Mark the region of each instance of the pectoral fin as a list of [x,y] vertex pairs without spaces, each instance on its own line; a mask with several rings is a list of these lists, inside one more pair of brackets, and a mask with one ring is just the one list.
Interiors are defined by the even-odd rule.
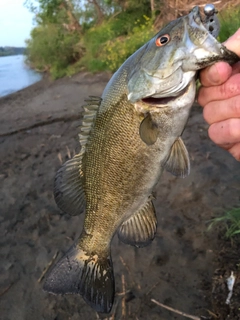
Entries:
[[155,143],[157,139],[158,135],[158,129],[156,125],[152,120],[150,114],[148,114],[146,118],[144,118],[140,125],[139,131],[141,139],[148,145],[151,145]]
[[75,215],[79,214],[84,211],[85,203],[85,199],[84,190],[82,184],[81,161],[81,154],[77,154],[73,159],[67,161],[58,171],[55,178],[54,189],[54,194],[55,200],[59,208],[63,211],[71,215]]
[[170,172],[174,175],[184,177],[190,174],[190,162],[188,152],[181,138],[179,137],[174,143],[171,148],[170,154],[167,161],[166,160],[165,166],[166,170]]
[[129,244],[138,247],[142,247],[148,245],[153,239],[155,235],[157,226],[157,220],[154,207],[151,200],[145,204],[145,206],[133,215],[130,218],[123,222],[118,231],[118,235],[120,240],[127,244]]

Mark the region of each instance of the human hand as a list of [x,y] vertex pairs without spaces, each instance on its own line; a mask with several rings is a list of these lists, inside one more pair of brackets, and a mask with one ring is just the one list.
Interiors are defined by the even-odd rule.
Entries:
[[[204,118],[209,125],[208,133],[211,140],[221,147],[229,151],[236,160],[240,161],[240,62],[236,63],[235,65],[231,66],[224,62],[219,62],[205,69],[200,72],[200,80],[203,86],[199,89],[198,100],[199,104],[203,106],[203,114]],[[240,29],[224,43],[227,48],[233,51],[240,56]]]

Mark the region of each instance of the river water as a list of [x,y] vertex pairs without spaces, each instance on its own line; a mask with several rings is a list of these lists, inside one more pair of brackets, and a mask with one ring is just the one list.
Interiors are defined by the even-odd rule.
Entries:
[[0,57],[0,97],[7,95],[29,86],[37,81],[41,80],[42,76],[38,73],[32,70],[24,63],[25,57],[24,55],[16,55],[13,56]]

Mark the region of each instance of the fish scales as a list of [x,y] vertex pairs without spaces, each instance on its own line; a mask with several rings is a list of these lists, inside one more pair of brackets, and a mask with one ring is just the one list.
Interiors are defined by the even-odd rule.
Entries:
[[171,22],[125,62],[113,76],[107,85],[101,97],[90,97],[87,102],[80,135],[81,152],[62,166],[56,174],[54,192],[56,203],[63,211],[73,215],[79,214],[85,209],[84,223],[80,237],[49,273],[44,286],[44,290],[56,294],[76,293],[81,294],[85,301],[97,312],[110,312],[114,301],[114,275],[110,247],[113,236],[117,233],[120,241],[138,247],[147,246],[154,238],[157,226],[157,219],[153,203],[153,191],[164,169],[177,176],[185,177],[190,171],[190,164],[188,152],[181,138],[196,92],[196,71],[220,60],[233,63],[239,60],[238,56],[221,45],[212,35],[216,35],[219,26],[214,9],[208,5],[207,16],[204,23],[196,6],[188,15]]
[[[161,150],[161,143],[153,146],[147,146],[141,139],[139,135],[139,127],[144,117],[133,109],[127,100],[125,94],[116,105],[107,109],[104,113],[97,117],[94,129],[89,138],[89,147],[87,147],[83,160],[83,167],[86,173],[85,178],[85,182],[86,202],[89,203],[89,214],[86,220],[89,221],[89,231],[93,226],[105,233],[108,239],[110,231],[101,219],[105,219],[108,226],[111,225],[114,231],[118,227],[120,222],[124,219],[123,213],[132,212],[134,205],[137,209],[140,201],[142,204],[142,194],[146,194],[146,188],[150,189],[155,182],[151,182],[151,187],[149,187],[149,176],[158,176],[161,166],[157,165],[155,169],[152,161]],[[110,125],[107,128],[102,124],[106,122]],[[106,215],[107,212],[111,212],[111,215]],[[97,188],[92,191],[92,187]],[[90,212],[94,212],[93,216]],[[142,173],[140,176],[139,171]]]

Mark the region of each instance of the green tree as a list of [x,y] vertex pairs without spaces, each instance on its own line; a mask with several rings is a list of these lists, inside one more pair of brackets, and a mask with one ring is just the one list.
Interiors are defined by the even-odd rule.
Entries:
[[74,1],[64,0],[38,0],[38,6],[34,6],[30,0],[24,4],[29,8],[29,10],[35,13],[35,19],[37,26],[31,31],[31,37],[27,42],[27,55],[30,65],[41,71],[49,71],[53,78],[60,77],[68,73],[68,66],[70,66],[78,61],[84,53],[83,45],[81,44],[82,30],[77,12],[74,7]]

